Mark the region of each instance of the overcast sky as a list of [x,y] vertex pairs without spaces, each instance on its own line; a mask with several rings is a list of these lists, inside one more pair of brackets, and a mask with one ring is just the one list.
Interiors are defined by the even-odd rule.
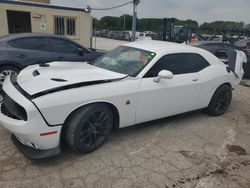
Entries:
[[[142,0],[138,7],[138,18],[148,18],[152,17],[157,18],[171,17],[175,17],[181,19],[193,19],[199,21],[199,23],[208,22],[217,20],[238,21],[242,21],[246,23],[250,23],[250,0],[186,0]],[[85,7],[88,5],[94,8],[105,8],[115,6],[124,3],[128,2],[130,0],[51,0],[52,4],[71,6],[78,7]],[[119,16],[125,14],[132,14],[132,5],[128,5],[122,8],[106,11],[92,11],[92,15],[95,17],[100,18],[107,15],[114,16]]]

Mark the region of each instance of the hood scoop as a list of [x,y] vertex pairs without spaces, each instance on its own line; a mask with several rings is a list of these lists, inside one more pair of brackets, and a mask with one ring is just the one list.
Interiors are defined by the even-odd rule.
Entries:
[[52,81],[61,82],[67,82],[67,80],[58,78],[51,78]]
[[34,77],[37,76],[41,75],[40,74],[38,70],[34,70],[36,71],[32,71],[34,72],[32,73]]

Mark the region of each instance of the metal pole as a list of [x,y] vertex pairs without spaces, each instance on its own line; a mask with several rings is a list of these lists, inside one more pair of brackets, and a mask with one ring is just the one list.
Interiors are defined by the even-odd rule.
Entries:
[[136,22],[137,14],[136,9],[136,5],[134,2],[133,7],[133,18],[132,33],[132,41],[135,41],[136,39]]
[[124,13],[124,30],[126,30],[126,15]]

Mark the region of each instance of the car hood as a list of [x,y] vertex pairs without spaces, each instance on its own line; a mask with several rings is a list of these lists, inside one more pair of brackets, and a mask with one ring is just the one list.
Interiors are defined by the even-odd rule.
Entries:
[[47,64],[30,66],[20,72],[16,80],[19,86],[27,93],[32,96],[40,93],[45,92],[49,93],[51,91],[68,89],[72,86],[79,87],[87,85],[99,84],[101,83],[118,80],[127,77],[127,75],[114,72],[104,69],[96,67],[86,63],[76,62],[53,62]]

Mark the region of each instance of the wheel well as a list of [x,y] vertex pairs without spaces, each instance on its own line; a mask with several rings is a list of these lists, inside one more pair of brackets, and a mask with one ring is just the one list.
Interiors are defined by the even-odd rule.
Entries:
[[112,104],[107,102],[93,102],[95,103],[90,103],[79,107],[71,112],[67,117],[64,122],[61,133],[61,140],[62,140],[64,136],[65,124],[69,121],[72,114],[81,108],[84,108],[86,106],[96,104],[104,104],[108,106],[109,106],[112,111],[114,115],[114,122],[113,129],[115,130],[119,128],[120,118],[118,110],[115,105]]
[[3,61],[5,62],[0,62],[0,68],[5,67],[6,66],[15,68],[20,70],[23,69],[19,66],[14,63],[16,62],[8,61]]
[[217,89],[222,86],[225,85],[227,85],[232,88],[232,85],[228,82],[227,82],[223,84],[218,87]]
[[[212,96],[213,98],[213,96],[217,90],[221,87],[225,85],[230,86],[228,87],[232,88],[232,85],[228,82],[221,84],[220,86],[215,89]],[[212,98],[209,100],[211,101]]]
[[111,108],[114,115],[114,124],[113,129],[119,129],[120,118],[118,109],[114,105],[109,103],[104,103],[107,105]]
[[220,85],[220,86],[216,88],[212,94],[211,98],[210,98],[208,106],[210,104],[213,97],[216,91],[221,87],[225,85],[230,86],[228,87],[232,88],[232,85],[228,82],[226,82]]

